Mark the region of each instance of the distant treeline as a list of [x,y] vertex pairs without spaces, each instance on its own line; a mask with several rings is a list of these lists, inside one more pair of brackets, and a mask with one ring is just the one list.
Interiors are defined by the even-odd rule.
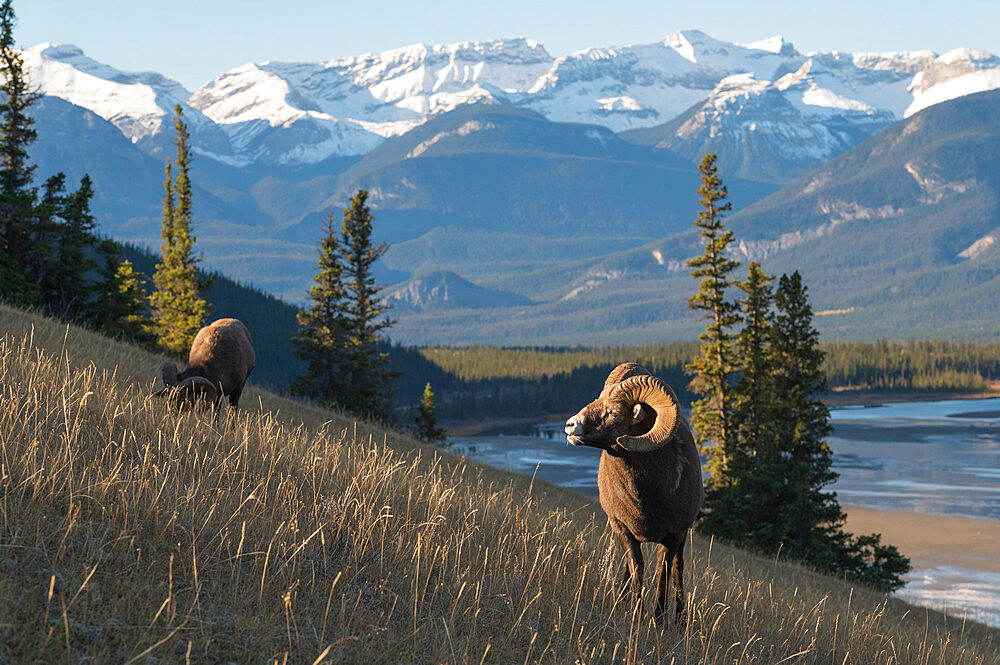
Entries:
[[[446,420],[526,418],[572,412],[596,396],[610,370],[618,364],[631,360],[641,363],[672,386],[681,402],[688,405],[693,397],[687,388],[690,377],[684,368],[697,351],[694,343],[668,343],[656,345],[628,347],[574,348],[428,347],[419,349],[419,354],[442,372],[430,380],[437,396],[439,417]],[[897,391],[983,391],[1000,378],[1000,344],[937,341],[915,342],[831,343],[821,345],[827,355],[824,367],[831,390],[888,392]],[[406,371],[405,363],[397,367]]]
[[980,391],[988,388],[991,382],[1000,380],[1000,344],[938,341],[892,342],[882,340],[874,343],[832,343],[821,345],[826,353],[824,368],[831,388],[884,391],[903,390],[937,390]]

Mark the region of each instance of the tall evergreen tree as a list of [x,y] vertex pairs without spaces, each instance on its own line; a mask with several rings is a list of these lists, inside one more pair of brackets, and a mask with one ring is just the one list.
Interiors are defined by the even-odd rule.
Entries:
[[292,394],[311,398],[324,405],[346,408],[348,401],[347,392],[351,383],[348,353],[348,331],[350,324],[346,308],[346,293],[342,276],[343,252],[332,212],[327,219],[325,234],[320,246],[318,271],[314,278],[315,283],[310,292],[311,309],[298,311],[299,332],[292,340],[296,356],[306,363],[305,371],[289,388]]
[[739,322],[738,304],[727,294],[733,284],[732,273],[740,263],[726,256],[726,250],[733,238],[733,233],[725,228],[722,214],[731,210],[726,189],[717,173],[716,155],[708,152],[699,166],[702,184],[698,191],[702,208],[695,223],[705,243],[704,255],[689,260],[686,265],[692,269],[692,278],[701,279],[698,292],[688,300],[688,308],[701,311],[708,322],[704,333],[699,336],[701,344],[699,357],[687,366],[696,375],[689,386],[692,391],[704,396],[692,404],[692,425],[708,456],[709,486],[720,481],[727,454],[734,441],[731,419],[732,405],[731,383],[735,360],[733,327]]
[[818,346],[819,336],[813,325],[812,312],[800,274],[796,271],[790,276],[782,275],[774,298],[777,309],[773,337],[777,370],[774,375],[775,391],[781,404],[773,417],[784,460],[783,491],[776,506],[775,521],[779,526],[777,535],[795,555],[818,563],[835,558],[829,549],[846,517],[833,494],[821,491],[836,479],[837,475],[832,469],[832,454],[825,440],[833,429],[829,424],[829,411],[819,397],[828,389],[822,367],[824,355]]
[[177,177],[173,180],[171,164],[167,163],[165,171],[165,192],[162,228],[161,263],[157,264],[153,280],[155,289],[150,297],[156,329],[161,346],[172,352],[182,354],[189,349],[207,314],[207,303],[198,293],[208,285],[199,279],[193,249],[195,238],[191,229],[191,214],[192,196],[189,175],[190,153],[190,139],[179,104],[175,107],[176,155]]
[[381,332],[392,325],[393,320],[383,315],[383,309],[377,301],[378,290],[372,272],[375,261],[388,249],[385,243],[374,245],[372,241],[372,217],[366,204],[368,195],[367,190],[359,190],[345,209],[342,225],[343,275],[346,303],[345,308],[348,320],[348,344],[351,382],[343,406],[349,411],[380,419],[387,419],[391,412],[390,382],[395,375],[388,368],[388,354],[380,350]]
[[36,194],[31,186],[35,167],[29,163],[27,149],[36,137],[32,119],[27,112],[31,104],[41,96],[31,89],[25,75],[22,55],[16,47],[13,34],[16,19],[11,0],[0,2],[0,76],[3,80],[0,86],[0,284],[2,296],[16,302],[33,304],[37,297],[26,277],[26,267],[30,261]]
[[800,274],[796,271],[790,276],[782,275],[775,296],[777,315],[772,329],[776,368],[773,379],[777,401],[773,419],[775,425],[780,456],[771,473],[770,492],[763,500],[774,508],[769,533],[762,534],[774,544],[780,541],[790,555],[823,569],[834,571],[884,590],[891,591],[903,585],[901,576],[909,570],[909,562],[894,546],[882,544],[878,534],[854,536],[844,531],[845,516],[837,501],[835,493],[822,491],[838,477],[832,469],[832,453],[824,438],[830,434],[829,413],[819,396],[828,389],[822,368],[824,353],[818,348],[819,336],[813,325],[813,313]]
[[99,267],[95,257],[100,242],[95,233],[95,221],[89,207],[94,192],[90,176],[83,176],[79,189],[70,194],[64,194],[65,176],[59,172],[46,181],[36,226],[35,245],[36,269],[29,271],[29,276],[36,285],[40,303],[46,310],[65,319],[86,320],[91,312],[95,298],[99,297],[101,286],[93,272]]
[[446,439],[447,432],[437,426],[435,397],[429,382],[425,386],[418,408],[418,412],[414,419],[418,438],[429,443],[440,443]]
[[762,515],[771,505],[761,498],[768,494],[767,485],[776,464],[780,464],[773,421],[775,399],[773,377],[775,362],[772,346],[772,278],[764,273],[758,262],[750,262],[747,280],[737,285],[745,295],[741,302],[743,327],[737,340],[736,368],[738,378],[732,389],[733,402],[731,418],[732,440],[726,462],[717,468],[717,477],[709,486],[706,498],[707,510],[699,526],[702,531],[734,542],[753,541],[757,527],[768,521],[768,515]]

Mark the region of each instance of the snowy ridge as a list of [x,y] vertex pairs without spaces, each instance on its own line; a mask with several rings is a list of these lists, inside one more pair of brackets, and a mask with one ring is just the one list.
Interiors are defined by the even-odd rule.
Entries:
[[179,103],[185,104],[190,95],[180,84],[155,73],[128,74],[90,59],[77,46],[42,43],[24,52],[24,60],[31,82],[45,94],[61,98],[71,103],[88,109],[112,123],[134,142],[160,131],[168,109]]
[[763,142],[790,159],[826,159],[891,122],[948,99],[1000,87],[1000,58],[981,51],[959,48],[939,56],[927,51],[876,53],[801,53],[780,35],[742,45],[721,41],[697,30],[685,30],[651,44],[592,48],[555,59],[538,42],[523,38],[438,45],[417,44],[396,49],[315,63],[266,62],[238,67],[211,80],[192,95],[176,82],[154,73],[126,73],[88,58],[77,46],[42,44],[24,52],[30,76],[40,90],[91,110],[116,125],[133,143],[153,138],[164,132],[164,120],[179,102],[184,108],[199,152],[233,163],[303,164],[335,156],[364,154],[388,137],[405,133],[431,116],[470,103],[506,103],[532,109],[551,120],[595,124],[617,131],[648,128],[672,122],[674,134],[660,142],[670,147],[718,142],[738,144],[751,140]]

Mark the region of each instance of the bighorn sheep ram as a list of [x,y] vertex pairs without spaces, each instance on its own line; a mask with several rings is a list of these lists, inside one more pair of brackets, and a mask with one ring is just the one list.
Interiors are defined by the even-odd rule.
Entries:
[[203,400],[213,405],[217,420],[223,396],[229,396],[229,415],[234,415],[238,407],[238,402],[247,380],[255,366],[255,356],[249,331],[239,319],[226,318],[217,320],[199,330],[190,349],[187,369],[179,373],[175,363],[169,362],[163,365],[161,372],[165,387],[153,395],[158,397],[166,395],[179,407],[193,406],[196,401]]
[[684,621],[685,603],[683,588],[683,553],[688,532],[695,522],[704,497],[700,460],[691,429],[682,416],[675,396],[669,387],[636,363],[623,363],[611,372],[598,398],[566,422],[565,430],[569,444],[602,448],[598,476],[599,498],[613,532],[625,553],[629,569],[622,585],[630,588],[636,603],[641,602],[643,566],[640,542],[660,543],[657,564],[658,576],[656,620],[661,621],[666,618],[668,578],[672,572],[676,622]]

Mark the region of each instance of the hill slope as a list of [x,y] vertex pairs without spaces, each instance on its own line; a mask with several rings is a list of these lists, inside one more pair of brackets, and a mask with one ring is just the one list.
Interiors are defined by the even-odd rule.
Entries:
[[160,359],[122,344],[0,306],[0,372],[4,510],[0,514],[4,548],[0,554],[0,654],[6,660],[191,661],[396,662],[404,652],[416,662],[517,661],[566,662],[582,654],[595,661],[642,657],[643,662],[716,662],[737,643],[745,663],[773,663],[791,656],[804,663],[988,663],[998,658],[996,632],[944,618],[799,569],[694,540],[690,566],[692,602],[689,624],[667,641],[646,621],[633,623],[616,603],[607,566],[614,546],[594,503],[574,494],[427,449],[406,437],[252,389],[243,403],[248,407],[232,431],[217,431],[196,414],[178,417],[147,396]]

